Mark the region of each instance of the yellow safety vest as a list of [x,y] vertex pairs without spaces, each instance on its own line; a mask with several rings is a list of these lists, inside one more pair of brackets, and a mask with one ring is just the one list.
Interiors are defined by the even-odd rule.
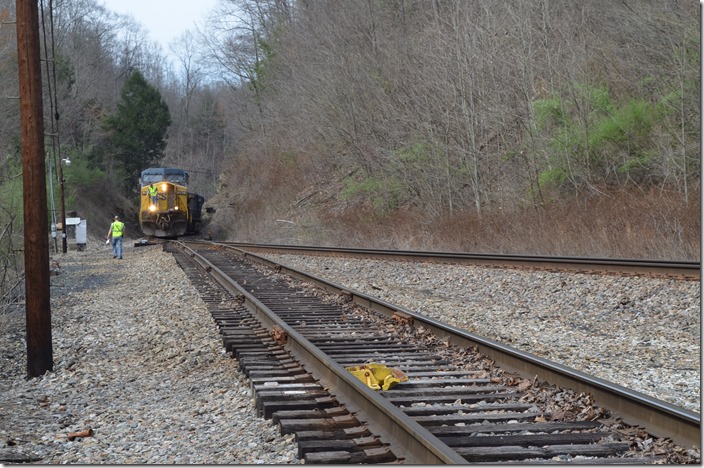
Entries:
[[125,224],[119,221],[116,221],[112,223],[112,237],[119,237],[123,235],[124,225]]
[[152,198],[153,197],[157,195],[157,187],[153,186],[151,186],[148,188],[149,194]]

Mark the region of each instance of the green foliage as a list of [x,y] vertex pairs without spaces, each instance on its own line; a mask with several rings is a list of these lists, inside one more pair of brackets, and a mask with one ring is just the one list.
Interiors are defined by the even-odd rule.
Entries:
[[2,169],[0,173],[0,293],[6,291],[6,287],[14,285],[23,270],[22,260],[23,244],[24,203],[21,159],[19,155],[7,154],[7,159],[3,160]]
[[263,56],[263,58],[256,61],[253,66],[253,73],[254,79],[258,85],[258,89],[262,87],[261,83],[265,80],[267,69],[267,65],[274,56],[274,50],[269,41],[260,35],[257,35],[257,44]]
[[560,167],[555,167],[541,172],[538,176],[538,182],[540,187],[561,186],[567,180],[567,176],[564,170]]
[[55,64],[57,72],[58,78],[67,88],[69,88],[75,85],[76,81],[75,71],[71,62],[71,58],[64,54],[58,53],[55,58]]
[[68,155],[72,165],[63,167],[65,204],[67,210],[72,209],[75,205],[78,193],[99,187],[105,187],[106,181],[106,176],[104,172],[90,163],[88,156],[74,150]]
[[414,166],[426,164],[431,161],[431,153],[433,149],[430,143],[416,143],[405,147],[400,148],[392,152],[392,161],[396,161],[405,165],[414,165]]
[[0,220],[5,220],[5,214],[16,213],[19,221],[18,225],[22,225],[23,209],[23,184],[21,160],[15,161],[10,160],[7,165],[8,173],[14,175],[5,179],[0,182],[0,200],[2,201],[0,213]]
[[359,194],[365,195],[377,191],[381,186],[381,180],[370,178],[359,181],[348,177],[344,182],[346,187],[340,192],[340,198],[344,200],[350,200],[361,195]]
[[123,88],[116,112],[105,119],[104,128],[109,134],[101,151],[104,163],[106,158],[116,162],[122,177],[123,186],[126,190],[133,186],[141,171],[159,161],[163,156],[166,143],[166,133],[171,123],[171,119],[168,107],[157,90],[147,82],[139,71],[132,71]]
[[597,151],[608,143],[629,143],[629,146],[637,152],[641,151],[641,138],[647,137],[658,114],[656,106],[643,100],[635,99],[616,109],[594,121],[594,125],[588,136],[588,143],[593,151]]
[[343,200],[361,199],[370,200],[375,213],[382,216],[400,205],[405,189],[403,182],[394,177],[384,177],[382,178],[368,178],[361,180],[356,180],[350,177],[344,181],[345,187],[340,194],[340,198]]
[[659,104],[664,108],[662,109],[666,112],[665,108],[670,107],[675,107],[679,105],[679,102],[682,98],[682,93],[678,90],[673,90],[666,94],[661,98]]
[[643,156],[634,157],[629,159],[618,168],[617,172],[624,174],[630,173],[640,169],[647,168],[653,156],[647,155],[641,155]]
[[577,98],[586,101],[593,112],[604,113],[608,113],[612,111],[613,105],[609,96],[608,90],[602,86],[593,86],[579,83],[575,85],[575,94]]
[[425,178],[437,159],[434,155],[440,150],[431,143],[422,142],[420,143],[413,143],[395,150],[390,153],[388,164],[389,171],[396,174],[402,174],[407,181],[416,178]]
[[277,34],[280,34],[280,27],[274,30],[274,38],[270,40],[261,34],[256,33],[256,46],[259,50],[260,54],[253,62],[251,66],[249,87],[255,91],[260,92],[265,88],[268,72],[270,65],[276,58],[276,51],[273,45]]
[[66,182],[78,188],[88,188],[103,185],[106,179],[103,171],[89,164],[87,156],[77,151],[73,151],[70,156],[72,163],[70,168],[64,168],[64,177]]
[[565,123],[565,116],[563,112],[562,102],[559,97],[552,97],[547,99],[537,100],[533,102],[533,107],[535,114],[537,129],[543,129],[548,125],[559,126]]
[[[663,118],[663,106],[644,99],[635,97],[620,103],[613,102],[606,87],[579,84],[574,87],[570,100],[557,96],[534,102],[536,128],[547,134],[547,153],[553,167],[542,172],[539,177],[540,186],[561,186],[569,181],[593,178],[603,178],[611,167],[618,167],[618,173],[626,173],[635,168],[642,169],[651,159],[650,154],[653,143],[653,129]],[[626,164],[616,163],[623,155],[628,159]],[[568,177],[570,173],[581,177]]]

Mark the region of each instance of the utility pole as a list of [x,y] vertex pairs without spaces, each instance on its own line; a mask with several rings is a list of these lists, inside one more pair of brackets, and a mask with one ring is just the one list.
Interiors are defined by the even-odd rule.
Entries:
[[64,183],[63,170],[62,168],[64,160],[60,158],[59,163],[58,173],[59,177],[60,197],[60,210],[61,226],[62,248],[62,253],[67,253],[66,225],[65,199],[64,196]]
[[36,377],[54,369],[51,335],[50,285],[49,280],[49,249],[47,219],[47,203],[44,155],[44,135],[38,11],[38,2],[34,0],[16,0],[17,42],[19,79],[24,205],[24,234],[27,358],[28,377]]

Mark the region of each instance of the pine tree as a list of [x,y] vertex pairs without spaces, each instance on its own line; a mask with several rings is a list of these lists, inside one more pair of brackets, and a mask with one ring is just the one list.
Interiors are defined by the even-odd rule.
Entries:
[[166,144],[166,133],[171,123],[170,112],[159,91],[148,83],[139,71],[133,71],[128,78],[122,90],[116,111],[105,120],[104,127],[108,135],[102,152],[104,159],[112,160],[114,166],[126,189],[133,187],[143,169],[151,166],[162,158]]

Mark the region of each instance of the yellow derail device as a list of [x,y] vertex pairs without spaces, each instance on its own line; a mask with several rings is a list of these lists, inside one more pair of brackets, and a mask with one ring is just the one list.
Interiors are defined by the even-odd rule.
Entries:
[[381,364],[372,363],[359,366],[346,367],[346,370],[370,387],[375,390],[388,390],[392,388],[398,383],[408,381],[408,377],[401,371],[397,369],[391,368]]

